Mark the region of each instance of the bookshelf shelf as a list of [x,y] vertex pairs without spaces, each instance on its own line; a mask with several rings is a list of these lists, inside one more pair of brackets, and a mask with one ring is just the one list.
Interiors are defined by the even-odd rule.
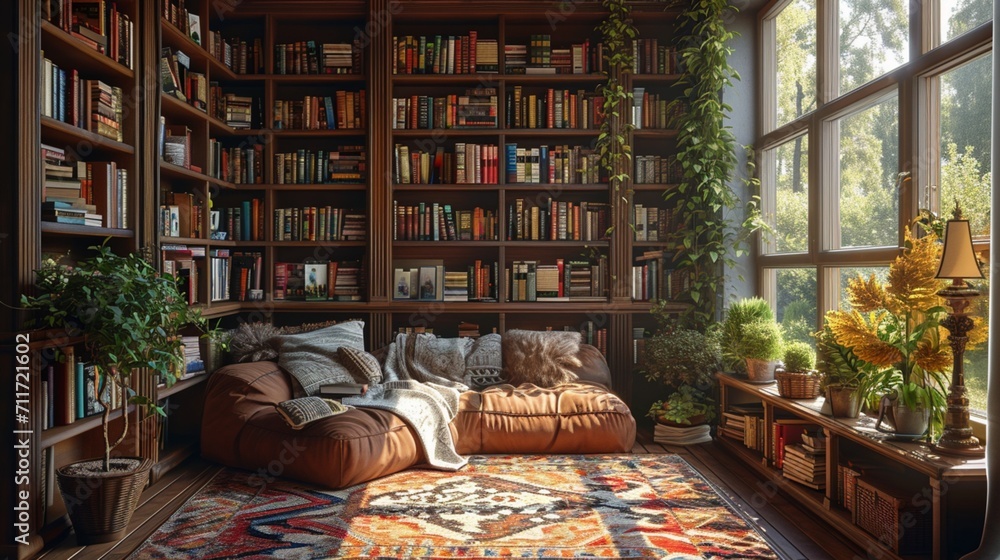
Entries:
[[208,380],[208,375],[204,373],[201,373],[187,379],[179,380],[169,387],[161,384],[158,388],[157,395],[158,399],[166,398],[199,384],[203,383]]
[[367,302],[345,302],[321,300],[312,301],[304,300],[273,300],[268,303],[276,310],[289,311],[314,311],[318,310],[326,312],[332,312],[347,311],[354,312],[366,310],[368,306]]
[[[97,414],[76,421],[71,424],[51,428],[43,431],[41,435],[41,447],[44,448],[52,446],[75,437],[87,431],[101,426],[103,415]],[[113,411],[109,414],[110,421],[116,420],[122,416],[122,411],[120,408]],[[128,407],[128,412],[132,413],[135,408],[133,404]]]
[[404,248],[411,247],[444,248],[442,247],[455,248],[495,247],[505,246],[505,242],[495,241],[448,241],[444,240],[434,241],[412,241],[398,240],[393,242],[393,246]]
[[160,160],[159,164],[161,173],[164,176],[176,179],[184,179],[203,182],[208,182],[211,178],[202,173],[174,164]]
[[607,191],[607,185],[556,183],[516,183],[502,185],[503,190],[508,191],[526,192],[541,191],[564,192],[603,192]]
[[256,245],[258,244],[267,247],[334,247],[363,247],[367,246],[367,241],[356,241],[318,240],[310,240],[306,241],[277,241],[251,242]]
[[603,81],[606,78],[600,74],[573,74],[523,75],[509,74],[501,77],[503,82],[510,85],[527,85],[536,86],[570,84],[582,84],[595,85]]
[[632,132],[633,136],[638,139],[671,139],[676,137],[678,133],[678,130],[662,129],[651,129],[647,128],[645,129],[637,129]]
[[397,193],[406,192],[452,191],[469,191],[482,192],[499,191],[502,187],[497,184],[473,183],[450,184],[438,183],[425,184],[425,183],[410,183],[406,184],[394,184],[393,188]]
[[632,81],[635,82],[669,83],[676,82],[680,79],[680,74],[653,74],[641,73],[632,75]]
[[209,240],[201,238],[196,238],[176,237],[159,235],[158,240],[161,245],[166,244],[187,245],[204,246],[208,244]]
[[186,35],[169,21],[161,17],[161,39],[164,46],[169,46],[174,49],[178,49],[194,59],[196,56],[202,60],[208,57],[207,52],[199,45]]
[[230,315],[241,310],[242,306],[239,302],[212,302],[207,306],[201,306],[201,316],[207,318],[215,318]]
[[516,138],[562,138],[566,137],[575,138],[591,138],[599,135],[600,130],[596,129],[549,128],[514,128],[504,130],[505,136]]
[[343,137],[361,137],[366,135],[366,128],[360,128],[358,129],[335,129],[305,130],[281,129],[248,130],[235,132],[239,134],[249,134],[254,135],[269,134],[277,138],[297,138],[318,137],[322,138]]
[[677,187],[677,184],[651,183],[643,183],[641,184],[633,184],[632,189],[637,192],[661,192],[673,189]]
[[299,184],[295,183],[275,184],[256,184],[255,188],[271,191],[278,192],[315,191],[358,191],[367,189],[367,185],[360,183],[340,183],[318,184]]
[[477,129],[392,129],[392,135],[397,138],[432,138],[443,137],[447,138],[456,137],[477,137],[475,138],[489,137],[498,138],[503,130],[497,128]]
[[352,74],[268,74],[264,75],[248,75],[238,76],[242,79],[257,79],[269,81],[279,85],[294,85],[333,84],[362,84],[366,82],[366,78],[364,75]]
[[192,120],[198,122],[202,122],[206,121],[210,118],[207,112],[200,110],[170,94],[161,93],[161,100],[162,114],[172,120],[177,119],[187,122]]
[[491,73],[479,73],[475,74],[396,74],[391,77],[392,85],[421,86],[464,86],[497,87],[502,78],[499,74]]
[[521,240],[517,241],[507,241],[503,244],[508,247],[554,248],[605,247],[609,247],[609,241],[605,240],[597,240],[587,241],[577,240],[555,241],[546,241]]
[[92,147],[95,151],[121,155],[135,155],[135,147],[80,128],[46,116],[41,116],[41,124],[43,143],[52,144],[76,145],[83,143]]
[[104,55],[99,53],[65,31],[48,21],[42,20],[41,25],[42,47],[47,57],[55,57],[82,72],[100,75],[104,79],[111,80],[117,85],[134,81],[134,71]]
[[41,228],[42,233],[65,236],[80,236],[90,238],[102,238],[106,237],[121,238],[135,238],[135,231],[130,229],[121,229],[98,227],[42,221]]

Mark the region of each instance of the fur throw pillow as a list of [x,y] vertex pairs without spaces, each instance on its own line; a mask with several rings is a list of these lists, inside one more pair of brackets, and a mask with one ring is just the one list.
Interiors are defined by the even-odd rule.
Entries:
[[230,343],[230,351],[234,361],[238,363],[271,360],[277,359],[278,354],[274,338],[282,332],[270,323],[258,322],[253,323],[242,323],[233,331]]
[[576,368],[582,365],[577,355],[580,349],[581,333],[568,331],[540,331],[510,330],[503,334],[501,343],[503,364],[508,384],[516,386],[525,383],[531,383],[541,387],[550,387],[574,381],[578,378],[571,368]]

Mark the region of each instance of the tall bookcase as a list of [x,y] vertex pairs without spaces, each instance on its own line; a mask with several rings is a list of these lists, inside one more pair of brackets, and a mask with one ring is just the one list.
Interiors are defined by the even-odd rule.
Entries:
[[[16,236],[0,247],[16,266],[13,280],[3,293],[12,299],[28,289],[44,254],[82,251],[107,237],[118,252],[151,247],[163,266],[187,277],[186,291],[203,315],[232,326],[238,321],[265,319],[279,324],[364,319],[369,349],[387,345],[400,328],[432,328],[439,336],[457,336],[466,322],[478,325],[480,332],[571,327],[601,331],[616,390],[642,415],[647,391],[633,383],[633,328],[651,328],[650,302],[633,300],[631,277],[637,259],[662,243],[634,239],[632,202],[656,207],[669,180],[609,188],[601,172],[577,173],[596,146],[598,131],[593,99],[600,82],[597,23],[605,16],[599,3],[475,2],[404,0],[303,1],[249,0],[239,3],[185,0],[183,7],[192,18],[170,13],[182,3],[119,1],[115,5],[134,22],[133,68],[114,62],[43,18],[39,2],[20,0],[11,8],[10,31],[20,36],[19,49],[5,62],[17,76],[14,110],[4,115],[18,130],[17,154],[9,157],[19,181],[3,219]],[[93,227],[43,221],[41,212],[44,178],[42,144],[78,149],[86,162],[112,161],[128,174],[125,227]],[[4,482],[2,497],[14,499],[22,489],[30,492],[30,546],[7,550],[12,557],[28,556],[66,527],[60,503],[47,504],[46,474],[52,467],[99,453],[99,421],[91,416],[54,429],[33,424],[31,476],[26,486]],[[119,142],[40,114],[43,58],[122,89],[128,105]],[[120,451],[156,458],[154,480],[196,450],[204,376],[166,388],[148,387],[171,413],[168,425],[134,419],[132,437]],[[505,276],[523,262],[553,265],[558,261],[600,264],[603,277],[598,298],[528,302]],[[478,262],[498,268],[486,274],[493,287],[481,301],[429,301],[396,299],[396,269],[439,263],[449,271],[465,271]],[[404,37],[455,36],[459,57],[472,31],[478,44],[496,42],[496,71],[415,73],[399,55]],[[475,240],[423,240],[402,233],[399,208],[448,204],[455,213],[480,209],[496,218],[491,231]],[[358,264],[357,296],[294,300],[275,297],[287,275],[274,265],[310,261]],[[492,180],[476,182],[474,160],[464,181],[451,174],[432,184],[402,179],[398,150],[453,153],[459,145],[490,145]],[[332,240],[290,238],[275,211],[330,206],[363,217],[364,235]],[[364,174],[336,179],[279,177],[279,154],[365,152]],[[356,44],[360,59],[344,74],[295,73],[289,46],[302,40],[323,44]],[[335,111],[343,104],[336,92],[352,95],[354,123],[300,128],[281,103],[331,96]],[[474,120],[469,127],[421,127],[421,102],[429,119],[434,97],[457,107],[467,94],[488,107],[495,96],[494,120]],[[559,208],[593,211],[592,221],[581,218],[579,239],[562,239],[558,221],[553,240],[549,221],[532,240],[530,207],[558,220]],[[81,341],[53,333],[32,341],[32,408],[41,409],[40,373],[55,347],[79,345]],[[530,62],[532,41],[548,41],[550,64],[568,61],[569,73],[520,73],[512,45],[523,45]],[[673,16],[657,2],[634,3],[641,36],[668,41]],[[213,269],[224,260],[235,263],[239,252],[253,259],[259,292],[245,293]],[[674,141],[670,130],[644,129],[626,133],[637,155],[669,155]],[[669,98],[677,93],[671,72],[641,71],[624,75],[624,84]],[[545,146],[551,164],[573,157],[560,181],[518,173],[518,156],[543,158]],[[220,60],[218,40],[238,47],[240,39],[256,58],[244,68]],[[258,178],[218,173],[223,151],[246,167],[252,154]],[[257,218],[236,240],[227,208]],[[9,331],[24,331],[20,317],[7,313]],[[184,96],[161,90],[165,74]],[[508,145],[514,145],[512,175],[507,174]],[[13,402],[3,401],[5,417],[13,419]],[[406,100],[411,100],[416,124],[405,114]],[[461,113],[481,117],[482,106]],[[524,212],[518,235],[518,201]],[[9,526],[0,536],[14,543]],[[494,63],[488,55],[476,65]],[[181,137],[188,147],[176,152]],[[250,109],[249,127],[241,118]],[[219,110],[223,99],[232,111]]]

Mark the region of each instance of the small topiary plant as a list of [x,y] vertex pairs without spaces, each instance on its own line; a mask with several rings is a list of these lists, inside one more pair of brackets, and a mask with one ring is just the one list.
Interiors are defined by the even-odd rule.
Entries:
[[805,372],[814,369],[815,365],[815,353],[812,347],[808,343],[800,341],[796,341],[786,345],[783,359],[785,370],[789,372]]
[[720,333],[722,357],[727,371],[741,372],[746,370],[743,362],[746,357],[741,349],[744,328],[749,324],[756,321],[765,321],[774,322],[774,315],[769,303],[764,299],[756,297],[742,299],[734,302],[728,307],[725,318],[722,324]]
[[780,327],[772,320],[757,320],[749,323],[743,327],[737,348],[739,355],[743,358],[769,361],[781,358],[784,345]]

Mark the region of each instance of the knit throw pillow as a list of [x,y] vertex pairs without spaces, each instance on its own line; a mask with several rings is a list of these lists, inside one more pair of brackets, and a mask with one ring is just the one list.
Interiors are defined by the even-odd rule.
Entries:
[[294,429],[301,429],[311,422],[348,411],[348,407],[335,400],[316,397],[303,397],[282,402],[275,406],[276,410],[289,426]]
[[360,350],[364,349],[363,321],[350,321],[310,332],[276,337],[278,352],[278,364],[298,381],[303,394],[298,396],[314,396],[322,384],[351,382],[368,383],[367,379],[354,377],[338,358],[338,349],[345,346]]
[[356,379],[363,379],[368,383],[372,385],[381,383],[382,379],[382,371],[380,363],[373,355],[361,350],[347,346],[341,346],[338,350],[338,357],[340,361]]

